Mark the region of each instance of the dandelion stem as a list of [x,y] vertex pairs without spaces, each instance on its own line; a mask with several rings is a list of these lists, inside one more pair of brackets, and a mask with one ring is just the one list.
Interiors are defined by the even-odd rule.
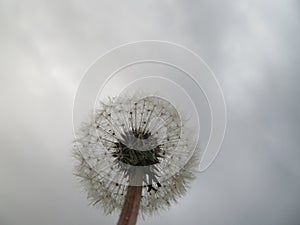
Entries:
[[121,213],[117,225],[135,225],[136,223],[140,205],[142,190],[142,176],[141,172],[137,170],[134,174],[129,175],[130,184],[127,189],[127,191]]

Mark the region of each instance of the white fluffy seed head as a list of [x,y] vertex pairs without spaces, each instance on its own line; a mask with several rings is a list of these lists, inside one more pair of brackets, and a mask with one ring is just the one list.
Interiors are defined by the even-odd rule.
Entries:
[[189,183],[194,177],[194,173],[199,163],[198,150],[194,148],[191,134],[187,134],[181,118],[175,107],[169,102],[157,96],[148,96],[143,98],[133,97],[123,97],[113,98],[107,103],[100,102],[95,111],[94,116],[90,123],[83,125],[78,136],[74,142],[73,152],[76,159],[74,174],[78,176],[92,204],[101,207],[105,213],[110,213],[117,209],[121,209],[128,185],[136,185],[129,182],[129,174],[136,169],[143,171],[142,194],[140,209],[143,214],[151,215],[161,209],[166,209],[181,196],[185,194]]

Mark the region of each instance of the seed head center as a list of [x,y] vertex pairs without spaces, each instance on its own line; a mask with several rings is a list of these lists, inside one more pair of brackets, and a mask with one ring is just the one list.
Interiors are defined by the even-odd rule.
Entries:
[[134,129],[133,130],[122,135],[122,140],[118,140],[118,141],[114,143],[113,151],[112,156],[116,158],[116,160],[129,165],[134,166],[148,166],[156,164],[160,162],[159,159],[162,158],[162,152],[161,148],[157,142],[155,138],[153,138],[150,131],[142,131]]

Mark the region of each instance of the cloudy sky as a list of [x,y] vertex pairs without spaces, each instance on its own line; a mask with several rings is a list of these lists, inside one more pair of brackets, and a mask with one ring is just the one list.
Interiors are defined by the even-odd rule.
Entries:
[[300,143],[299,130],[300,64],[299,60],[300,46],[300,3],[295,0],[281,0],[167,1],[112,1],[54,0],[30,1],[0,0],[0,97],[1,101],[0,122],[0,225],[78,225],[115,224],[118,217],[117,213],[105,217],[99,210],[89,205],[72,174],[73,163],[70,151],[73,138],[72,117],[72,107],[75,94],[85,70],[96,58],[112,48],[125,43],[146,39],[158,39],[182,44],[201,55],[215,73],[224,92],[228,114],[228,126],[221,152],[211,167],[205,172],[198,175],[188,194],[169,210],[158,216],[139,220],[139,224],[161,224],[246,225],[258,224],[263,225],[300,225]]

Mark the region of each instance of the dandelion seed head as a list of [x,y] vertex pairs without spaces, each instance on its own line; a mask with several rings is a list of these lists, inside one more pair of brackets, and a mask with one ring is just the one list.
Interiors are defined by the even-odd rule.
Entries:
[[97,105],[91,122],[82,126],[81,132],[75,141],[73,150],[76,160],[75,173],[80,179],[92,203],[103,208],[105,213],[110,213],[117,209],[121,209],[128,185],[136,185],[129,178],[129,174],[136,170],[140,170],[143,174],[142,188],[142,196],[140,208],[143,214],[152,214],[160,209],[166,209],[181,196],[185,194],[189,183],[194,177],[194,171],[200,161],[190,139],[191,135],[187,133],[178,111],[169,101],[156,96],[136,97],[123,96],[110,99],[107,103],[101,102]]

